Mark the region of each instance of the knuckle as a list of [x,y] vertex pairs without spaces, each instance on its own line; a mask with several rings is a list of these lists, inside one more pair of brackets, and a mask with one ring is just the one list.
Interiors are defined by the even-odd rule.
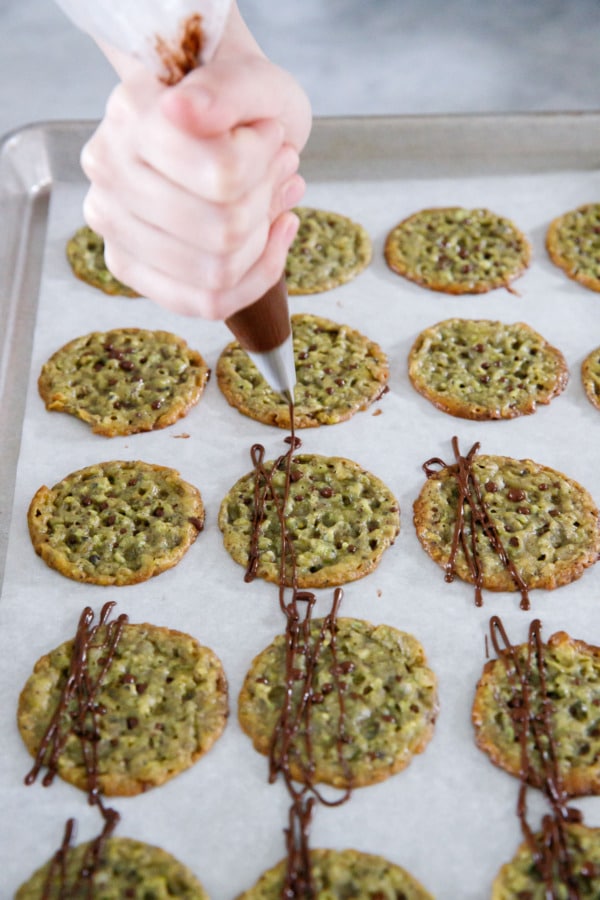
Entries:
[[246,267],[242,258],[235,254],[227,253],[226,254],[214,255],[210,264],[205,271],[205,275],[204,282],[208,293],[229,291],[237,286],[245,274]]
[[242,205],[228,210],[219,226],[215,231],[214,237],[218,253],[224,255],[240,249],[245,243],[251,230],[250,217],[248,212]]
[[103,234],[105,230],[105,219],[100,210],[100,206],[97,199],[97,193],[92,187],[84,198],[83,207],[83,216],[88,226],[99,233]]
[[219,291],[209,290],[203,293],[200,299],[200,307],[202,316],[208,320],[212,321],[216,321],[222,318],[221,298],[221,294]]
[[105,112],[105,121],[109,121],[117,124],[121,124],[127,120],[131,111],[131,102],[126,88],[122,85],[118,85],[110,94],[106,103]]

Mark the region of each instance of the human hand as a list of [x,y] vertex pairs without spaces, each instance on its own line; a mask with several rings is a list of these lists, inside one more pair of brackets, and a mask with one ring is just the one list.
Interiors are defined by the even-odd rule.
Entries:
[[257,53],[220,54],[209,64],[193,71],[174,87],[166,87],[137,64],[129,65],[127,75],[110,97],[105,118],[82,153],[82,165],[92,184],[83,206],[87,223],[104,237],[107,265],[114,275],[141,294],[178,313],[222,320],[255,300],[277,281],[285,267],[286,254],[297,228],[297,219],[289,210],[301,200],[305,182],[297,172],[300,151],[311,127],[308,101],[292,77]]

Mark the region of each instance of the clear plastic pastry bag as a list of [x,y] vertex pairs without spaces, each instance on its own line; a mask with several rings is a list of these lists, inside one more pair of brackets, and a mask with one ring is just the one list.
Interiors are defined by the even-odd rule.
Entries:
[[158,51],[158,42],[176,49],[180,44],[187,22],[193,16],[200,16],[203,39],[200,62],[206,63],[213,55],[222,35],[230,6],[230,0],[55,0],[77,26],[94,38],[138,59],[152,71],[160,75],[163,70],[163,57]]

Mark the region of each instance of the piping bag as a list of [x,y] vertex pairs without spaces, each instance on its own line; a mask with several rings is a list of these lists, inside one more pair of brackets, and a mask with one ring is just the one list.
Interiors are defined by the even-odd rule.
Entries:
[[[230,0],[55,0],[74,23],[93,38],[137,59],[166,84],[173,85],[195,67],[207,63],[215,52],[224,30],[230,7]],[[226,324],[274,390],[284,395],[289,402],[293,402],[296,377],[285,279],[283,274],[279,281],[257,300],[229,317]]]

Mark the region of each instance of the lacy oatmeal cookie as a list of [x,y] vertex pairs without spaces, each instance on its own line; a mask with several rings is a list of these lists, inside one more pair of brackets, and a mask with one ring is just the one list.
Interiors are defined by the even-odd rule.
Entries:
[[592,404],[598,409],[600,409],[600,346],[589,354],[584,360],[582,364],[581,371],[582,382],[586,395]]
[[29,533],[35,550],[50,567],[75,580],[102,585],[124,585],[142,582],[177,564],[195,540],[204,523],[204,507],[199,491],[181,478],[176,470],[139,461],[107,461],[73,472],[52,488],[42,486],[33,497],[28,512]]
[[104,241],[102,237],[87,226],[80,227],[67,243],[66,252],[68,260],[75,275],[86,283],[111,295],[120,295],[132,298],[140,295],[113,276],[108,269],[104,257]]
[[209,379],[210,371],[200,354],[190,349],[184,340],[168,332],[129,328],[122,328],[104,332],[95,332],[76,338],[58,350],[44,365],[38,380],[38,390],[48,410],[70,413],[91,425],[94,432],[108,437],[131,434],[166,427],[185,415],[200,398]]
[[[499,456],[477,455],[472,464],[473,476],[481,494],[481,498],[495,526],[505,551],[528,588],[552,589],[572,582],[581,576],[585,568],[596,563],[600,549],[600,533],[598,525],[598,511],[590,495],[581,485],[559,472],[529,460],[520,460]],[[419,540],[430,557],[443,568],[449,563],[457,517],[458,489],[456,465],[448,465],[429,477],[414,504],[414,522]],[[482,571],[482,586],[492,591],[515,591],[517,587],[510,573],[477,524],[476,528],[478,555]],[[473,574],[459,545],[455,562],[455,574],[464,581],[474,583]],[[471,511],[465,506],[464,515],[465,538],[469,546],[471,538]]]
[[563,354],[525,323],[506,324],[496,321],[453,318],[440,322],[421,332],[413,344],[409,356],[409,376],[414,388],[439,409],[454,416],[470,419],[485,420],[510,418],[535,412],[538,404],[547,404],[567,387],[568,368]]
[[[80,879],[80,873],[88,858],[95,853],[91,841],[69,849],[66,867],[66,883],[69,890],[68,897],[74,900],[88,900],[91,895],[98,900],[122,900],[127,897],[136,900],[170,900],[175,897],[187,900],[209,900],[208,895],[190,870],[163,849],[128,838],[110,837],[102,845],[101,860],[95,865],[92,880],[94,894],[90,894],[89,878]],[[18,889],[14,900],[60,900],[65,896],[60,869],[56,867],[50,885],[45,884],[53,869],[52,858]]]
[[[551,731],[562,785],[569,796],[600,793],[600,648],[573,639],[564,632],[556,632],[543,645],[544,675],[551,716]],[[502,651],[499,657],[486,663],[476,689],[472,712],[477,744],[495,764],[517,777],[522,777],[522,752],[519,735],[516,731],[513,711],[515,703],[520,702],[521,689],[513,660],[508,651]],[[523,644],[514,648],[520,670],[528,673],[530,716],[541,715],[544,700],[540,672],[536,660],[527,668],[528,644]],[[538,747],[530,728],[527,737],[528,783],[541,788],[544,780],[540,751],[549,752],[548,736],[538,733]]]
[[[358,411],[365,409],[381,396],[386,389],[389,373],[387,358],[380,346],[348,326],[338,324],[328,319],[306,314],[295,314],[291,318],[297,380],[294,399],[294,424],[296,428],[303,428],[334,424],[348,419]],[[246,415],[261,422],[287,429],[291,427],[288,402],[279,394],[272,390],[247,354],[236,341],[224,348],[217,364],[217,377],[219,386],[230,404]]]
[[531,249],[528,240],[511,221],[486,209],[466,209],[458,207],[424,209],[413,214],[398,224],[388,235],[384,250],[385,260],[393,271],[429,289],[454,294],[478,294],[500,287],[509,287],[510,283],[525,271],[530,263]]
[[[574,880],[570,891],[556,871],[551,896],[557,900],[567,900],[576,895],[581,900],[596,900],[600,895],[600,829],[573,823],[562,826],[567,836],[567,846],[570,865]],[[546,900],[548,896],[547,887],[535,863],[530,845],[526,841],[521,844],[512,860],[501,868],[493,883],[491,899],[496,900]],[[536,834],[535,838],[538,845],[542,840],[542,834]]]
[[288,293],[292,295],[311,294],[326,291],[348,282],[361,272],[370,263],[372,256],[372,246],[369,236],[363,227],[338,213],[306,207],[299,207],[294,209],[300,220],[299,229],[288,253],[285,271]]
[[548,229],[546,237],[546,247],[552,262],[564,271],[568,277],[595,291],[600,291],[600,203],[587,204],[566,213],[553,220]]
[[[312,754],[309,761],[306,743],[307,726],[304,719],[286,753],[286,762],[293,778],[299,781],[322,782],[339,787],[361,787],[382,781],[407,766],[414,755],[423,751],[431,738],[438,709],[435,675],[427,665],[422,645],[412,636],[387,625],[376,626],[358,619],[338,618],[336,624],[334,649],[330,632],[326,632],[311,683],[310,740]],[[286,658],[288,638],[282,635],[255,658],[243,684],[238,703],[239,722],[259,752],[269,755],[286,690]],[[304,688],[305,658],[300,651],[293,662],[298,671],[291,705],[297,705]],[[343,737],[340,741],[340,698],[334,687],[337,673],[342,672]],[[316,619],[310,624],[313,640],[319,635],[322,622]]]
[[[228,714],[227,682],[220,661],[214,653],[187,634],[153,625],[127,623],[123,627],[108,669],[100,679],[107,655],[106,626],[101,627],[87,653],[85,674],[87,682],[100,685],[95,694],[96,706],[103,711],[96,716],[93,742],[96,755],[96,777],[101,793],[107,796],[132,796],[162,784],[191,766],[212,747],[224,729]],[[61,702],[72,663],[75,642],[71,639],[38,660],[20,695],[17,718],[20,732],[28,750],[34,758],[38,755],[48,728]],[[62,779],[84,790],[89,790],[89,775],[84,756],[84,744],[77,697],[71,697],[59,720],[64,740],[57,760],[52,757],[52,747],[48,747],[40,762],[46,766],[52,758],[52,767]]]
[[[311,870],[315,885],[315,900],[383,900],[387,898],[406,900],[433,900],[432,895],[405,870],[382,857],[353,850],[343,850],[313,849],[310,854]],[[236,900],[279,900],[284,886],[286,864],[285,860],[263,874],[254,886],[239,896]]]
[[[297,586],[303,588],[331,587],[362,578],[375,568],[385,550],[393,544],[401,526],[397,499],[380,479],[348,459],[310,454],[294,455],[292,466],[292,484],[286,514],[287,534],[294,548]],[[225,547],[236,562],[247,568],[254,526],[255,502],[255,474],[253,470],[237,481],[222,502],[218,519]],[[266,498],[258,530],[258,560],[256,574],[270,582],[280,583],[281,526],[276,503],[270,493]],[[263,463],[278,502],[283,498],[286,483],[285,461],[274,471],[274,461]]]

